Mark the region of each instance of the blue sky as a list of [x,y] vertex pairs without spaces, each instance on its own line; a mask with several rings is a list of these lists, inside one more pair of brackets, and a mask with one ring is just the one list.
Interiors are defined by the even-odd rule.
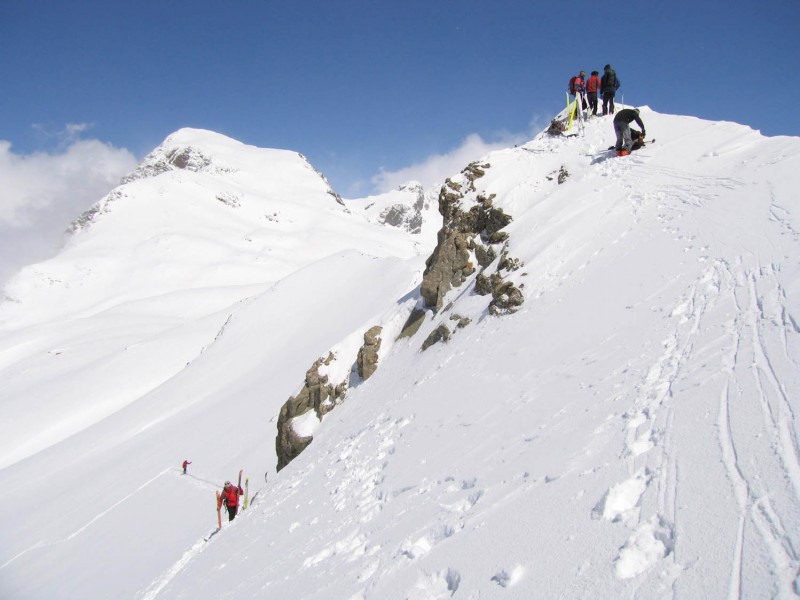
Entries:
[[256,146],[292,149],[304,153],[344,197],[362,196],[393,180],[392,174],[408,175],[469,145],[470,152],[531,138],[565,104],[564,93],[569,77],[580,69],[601,71],[606,62],[616,67],[626,104],[647,104],[657,111],[741,122],[770,135],[800,135],[798,67],[800,60],[800,2],[796,0],[713,0],[611,3],[579,1],[552,3],[518,0],[412,0],[228,1],[193,0],[0,0],[0,133],[8,169],[23,162],[32,167],[36,156],[58,157],[80,140],[95,140],[138,160],[174,130],[187,126],[211,129]]

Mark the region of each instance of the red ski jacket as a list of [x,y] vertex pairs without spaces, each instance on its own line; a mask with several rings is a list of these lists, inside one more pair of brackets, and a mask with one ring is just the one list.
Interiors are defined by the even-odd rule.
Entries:
[[244,494],[244,490],[240,487],[231,485],[231,486],[222,490],[221,495],[224,504],[230,507],[234,506],[238,506],[239,496]]
[[601,86],[601,82],[599,77],[593,74],[588,80],[586,84],[586,90],[591,93],[598,92]]

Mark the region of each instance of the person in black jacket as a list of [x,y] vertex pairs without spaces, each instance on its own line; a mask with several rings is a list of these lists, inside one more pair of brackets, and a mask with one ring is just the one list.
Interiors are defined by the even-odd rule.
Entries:
[[614,118],[613,123],[616,136],[616,143],[615,148],[618,156],[624,156],[629,154],[633,145],[630,124],[635,121],[642,130],[641,135],[642,141],[646,136],[646,132],[645,127],[640,117],[638,108],[622,109]]
[[601,86],[603,102],[603,115],[609,114],[609,108],[610,110],[610,114],[614,114],[615,110],[614,103],[614,99],[616,91],[620,86],[615,70],[611,68],[610,63],[604,66],[604,73],[601,79]]

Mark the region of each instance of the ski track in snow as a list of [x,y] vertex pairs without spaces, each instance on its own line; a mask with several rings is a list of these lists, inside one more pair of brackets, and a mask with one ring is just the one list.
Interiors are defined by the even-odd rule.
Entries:
[[[731,567],[729,598],[739,597],[743,593],[742,582],[746,559],[743,550],[743,543],[751,525],[768,549],[782,586],[773,593],[781,596],[795,585],[796,571],[799,556],[795,545],[797,541],[787,531],[772,504],[773,493],[758,476],[751,475],[748,466],[748,448],[733,432],[730,415],[735,405],[730,401],[735,395],[737,404],[745,403],[752,395],[757,400],[763,419],[763,431],[770,447],[769,460],[779,472],[783,472],[796,497],[800,497],[800,471],[798,441],[791,425],[795,417],[785,390],[776,376],[774,362],[791,363],[786,346],[785,322],[777,317],[785,312],[780,303],[780,286],[772,269],[763,267],[755,271],[736,266],[735,271],[727,271],[728,279],[734,284],[738,313],[732,327],[735,340],[734,349],[726,362],[727,381],[720,398],[719,431],[725,467],[732,484],[740,510],[737,543]],[[745,394],[745,388],[754,390],[755,394]],[[743,453],[736,450],[739,445],[743,445]],[[784,364],[781,368],[792,368]],[[781,348],[780,354],[774,348]]]
[[[731,430],[732,394],[737,394],[737,405],[750,401],[742,385],[755,390],[771,452],[770,459],[784,475],[796,498],[800,498],[800,449],[794,427],[795,415],[774,363],[779,362],[781,371],[796,370],[787,347],[787,321],[791,332],[797,333],[796,324],[785,316],[787,312],[779,300],[784,296],[774,270],[769,265],[746,270],[741,263],[733,267],[724,261],[715,261],[670,315],[679,321],[674,333],[663,341],[663,355],[651,368],[638,390],[639,397],[627,415],[626,449],[623,455],[632,477],[610,488],[599,509],[604,519],[625,523],[634,530],[620,551],[614,566],[617,577],[625,579],[640,575],[662,560],[671,561],[672,567],[662,569],[669,588],[682,568],[674,559],[677,476],[679,468],[676,449],[670,447],[670,431],[674,415],[670,403],[672,385],[693,350],[693,341],[705,313],[724,296],[736,302],[736,316],[728,328],[734,350],[725,362],[727,380],[720,395],[717,429],[723,463],[740,509],[736,546],[732,556],[728,598],[739,598],[743,592],[741,583],[747,567],[744,553],[746,536],[758,535],[768,549],[782,586],[773,592],[781,597],[796,586],[798,556],[797,537],[789,534],[771,500],[772,495],[749,469],[742,469],[742,460],[747,461],[747,441]],[[657,513],[650,515],[638,515],[638,508],[642,496],[654,482],[658,488]],[[776,219],[781,227],[788,228],[780,219]],[[743,446],[744,455],[736,449]],[[773,300],[767,306],[765,298]]]
[[85,531],[93,524],[110,513],[117,507],[134,496],[141,491],[171,471],[175,471],[173,467],[168,467],[152,478],[142,484],[133,491],[113,504],[108,508],[97,514],[89,521],[84,525],[66,537],[61,539],[45,542],[39,542],[17,554],[0,566],[0,569],[5,568],[19,558],[24,555],[35,550],[67,542],[71,540]]
[[[788,351],[788,333],[797,333],[797,325],[780,301],[785,295],[771,264],[745,268],[743,259],[734,267],[719,259],[708,267],[686,296],[670,312],[677,325],[663,343],[663,353],[638,387],[635,402],[626,415],[626,444],[622,455],[631,476],[611,487],[595,510],[595,516],[629,527],[633,531],[619,552],[613,570],[620,580],[639,576],[661,561],[666,561],[660,576],[664,581],[662,589],[671,589],[684,567],[675,561],[677,485],[680,468],[677,448],[672,447],[671,436],[674,414],[672,387],[692,353],[703,316],[720,302],[734,300],[737,315],[728,328],[734,350],[724,370],[728,378],[721,392],[717,427],[721,457],[740,509],[736,547],[732,557],[728,598],[740,598],[746,567],[745,536],[758,535],[768,549],[782,586],[773,592],[781,596],[796,585],[798,557],[796,536],[789,535],[762,481],[741,467],[742,455],[736,448],[748,442],[731,430],[730,419],[732,389],[738,391],[737,404],[749,401],[739,380],[745,376],[756,393],[772,453],[770,459],[784,475],[796,498],[800,498],[800,449],[794,427],[795,413],[778,372],[797,371]],[[692,243],[695,236],[685,234],[670,222],[681,217],[680,204],[702,209],[708,199],[703,188],[721,186],[734,189],[743,184],[737,179],[719,178],[711,183],[672,170],[668,176],[678,184],[656,192],[660,218],[665,224],[664,232],[677,242]],[[787,212],[772,203],[771,218],[783,232],[799,237],[786,218]],[[634,219],[639,220],[644,205],[653,198],[640,197],[632,188],[629,194]],[[655,484],[656,514],[641,514],[642,498]],[[610,173],[617,165],[613,162],[600,167]]]

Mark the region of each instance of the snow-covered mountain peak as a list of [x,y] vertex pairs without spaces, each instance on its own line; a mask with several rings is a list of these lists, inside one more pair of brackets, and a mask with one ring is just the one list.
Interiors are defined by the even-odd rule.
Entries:
[[385,231],[347,209],[324,177],[298,152],[253,147],[213,132],[196,129],[180,129],[151,152],[125,181],[73,222],[66,245],[56,258],[25,268],[5,286],[8,301],[0,305],[0,323],[28,322],[32,319],[113,304],[127,300],[200,287],[266,285],[328,254],[355,248],[372,255],[415,256],[426,245],[403,231]]

